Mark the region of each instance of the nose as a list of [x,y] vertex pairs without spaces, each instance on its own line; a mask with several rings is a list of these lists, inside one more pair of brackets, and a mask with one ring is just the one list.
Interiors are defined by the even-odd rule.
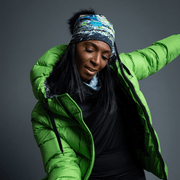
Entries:
[[98,66],[100,63],[101,59],[101,55],[102,54],[99,53],[95,54],[93,58],[92,57],[91,62],[94,64],[92,65]]

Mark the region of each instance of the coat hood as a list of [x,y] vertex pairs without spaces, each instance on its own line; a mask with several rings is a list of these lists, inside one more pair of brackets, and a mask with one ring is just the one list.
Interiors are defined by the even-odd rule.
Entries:
[[33,92],[36,99],[44,102],[44,101],[47,97],[45,89],[45,83],[47,76],[48,78],[53,69],[53,67],[60,59],[65,52],[68,46],[67,44],[61,44],[63,45],[58,45],[50,49],[43,54],[34,65],[31,70],[30,73],[30,79],[32,87]]

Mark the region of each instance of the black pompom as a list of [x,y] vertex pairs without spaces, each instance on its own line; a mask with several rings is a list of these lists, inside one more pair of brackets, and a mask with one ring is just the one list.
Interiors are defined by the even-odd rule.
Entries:
[[80,15],[85,14],[97,14],[94,9],[90,8],[89,10],[84,9],[79,11],[75,13],[74,14],[68,21],[70,33],[73,34],[73,28],[76,21]]

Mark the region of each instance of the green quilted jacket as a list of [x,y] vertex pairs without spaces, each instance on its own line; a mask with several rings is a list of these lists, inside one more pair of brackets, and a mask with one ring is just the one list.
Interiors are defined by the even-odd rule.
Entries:
[[[50,74],[55,64],[62,56],[68,45],[57,45],[46,52],[40,57],[31,70],[30,74],[30,78],[34,95],[38,101],[33,110],[31,116],[32,125],[34,136],[41,153],[45,171],[48,174],[42,180],[71,180],[81,180],[79,179],[87,180],[89,177],[92,171],[95,159],[95,153],[93,137],[91,132],[83,120],[82,112],[80,108],[68,93],[62,94],[57,96],[52,99],[46,97],[45,86],[44,84],[46,79]],[[180,34],[178,35],[174,35],[154,43],[150,46],[144,49],[135,51],[130,53],[123,53],[119,54],[122,64],[116,63],[110,66],[111,68],[118,67],[118,72],[117,76],[129,95],[133,98],[136,104],[140,118],[145,129],[144,138],[145,136],[145,146],[149,155],[147,156],[139,149],[135,150],[136,153],[139,160],[143,165],[144,169],[152,173],[161,179],[166,180],[168,179],[168,170],[161,154],[161,150],[158,137],[152,125],[151,115],[145,99],[139,87],[138,81],[147,77],[155,73],[174,59],[180,54]],[[62,146],[63,152],[61,150],[57,139],[49,116],[47,111],[42,107],[47,99],[49,108],[53,115]]]

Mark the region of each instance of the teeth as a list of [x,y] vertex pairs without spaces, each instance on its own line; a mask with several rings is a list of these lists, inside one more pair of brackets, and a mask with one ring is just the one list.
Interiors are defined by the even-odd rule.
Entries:
[[93,70],[89,68],[87,69],[93,72]]

